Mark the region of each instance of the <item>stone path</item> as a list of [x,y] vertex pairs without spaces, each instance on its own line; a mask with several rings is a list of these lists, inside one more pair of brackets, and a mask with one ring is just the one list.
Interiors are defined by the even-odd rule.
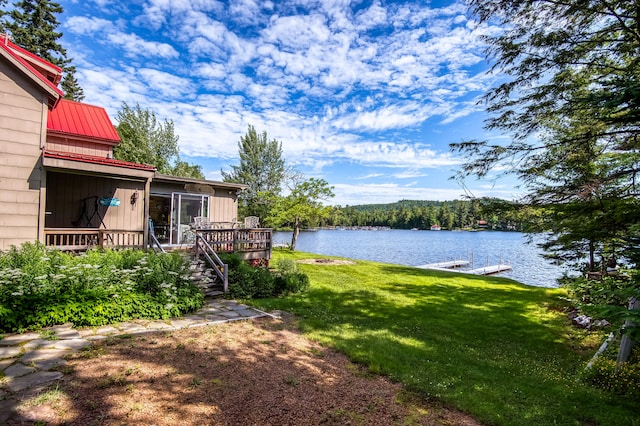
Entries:
[[54,369],[67,364],[63,356],[90,345],[92,341],[123,334],[138,334],[216,324],[237,320],[250,319],[271,315],[234,301],[219,299],[205,301],[205,306],[196,313],[179,318],[165,321],[159,320],[138,320],[100,327],[83,329],[73,329],[71,324],[56,326],[45,329],[38,333],[27,333],[4,336],[0,341],[0,425],[12,417],[19,397],[26,392],[39,389],[63,377],[63,373]]

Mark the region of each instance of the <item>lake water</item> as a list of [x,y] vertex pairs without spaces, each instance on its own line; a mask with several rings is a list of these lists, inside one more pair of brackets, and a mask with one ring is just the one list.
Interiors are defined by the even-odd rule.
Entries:
[[[502,263],[511,264],[513,270],[498,274],[532,286],[553,287],[557,286],[556,281],[563,273],[563,269],[549,262],[541,256],[542,252],[535,244],[528,244],[525,234],[514,232],[497,232],[487,231],[475,232],[457,231],[365,230],[319,230],[300,233],[296,250],[319,254],[411,266],[455,260],[465,260],[472,261],[475,268]],[[290,243],[292,232],[275,232],[272,240],[276,243]]]

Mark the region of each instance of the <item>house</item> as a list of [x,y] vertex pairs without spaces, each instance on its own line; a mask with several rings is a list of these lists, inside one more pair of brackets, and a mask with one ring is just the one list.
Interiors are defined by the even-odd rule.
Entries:
[[[0,34],[0,251],[30,241],[38,241],[67,250],[84,249],[95,246],[124,246],[147,247],[151,231],[163,246],[180,246],[193,243],[195,219],[207,224],[208,241],[225,241],[224,247],[238,248],[235,239],[250,240],[246,235],[239,235],[237,194],[247,187],[241,184],[175,177],[158,174],[153,166],[113,159],[113,148],[120,143],[120,139],[104,108],[63,99],[64,94],[58,87],[62,74],[62,69],[13,44],[8,36]],[[269,256],[271,245],[269,229],[260,231],[260,253],[255,256]],[[234,230],[234,234],[215,235],[211,228]]]

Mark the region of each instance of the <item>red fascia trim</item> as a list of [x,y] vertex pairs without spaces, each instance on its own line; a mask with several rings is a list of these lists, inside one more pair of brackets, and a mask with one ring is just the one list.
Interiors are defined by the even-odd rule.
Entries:
[[[14,43],[10,39],[6,44],[11,48],[15,50],[48,67],[53,68],[55,72],[62,73],[62,68],[36,55],[29,51]],[[4,45],[4,39],[3,41]]]
[[80,154],[45,150],[43,154],[45,157],[68,160],[96,164],[105,165],[128,168],[141,170],[154,171],[156,167],[148,165],[101,157],[92,156]]
[[[14,58],[33,73],[40,80],[55,91],[61,99],[64,95],[64,92],[61,90],[38,71],[34,67],[12,50],[14,45],[17,49],[19,47],[14,44],[10,42],[7,46],[3,41],[0,41],[0,47],[6,51]],[[44,62],[58,68],[60,68],[45,61]],[[27,52],[31,56],[37,58],[36,56]],[[42,59],[38,58],[40,61],[44,61]],[[55,101],[57,102],[59,99]]]

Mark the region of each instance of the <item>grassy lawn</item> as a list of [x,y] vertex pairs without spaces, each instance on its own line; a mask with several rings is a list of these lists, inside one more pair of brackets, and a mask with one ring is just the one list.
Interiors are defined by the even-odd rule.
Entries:
[[[484,423],[504,425],[640,425],[637,402],[627,401],[577,382],[576,377],[600,344],[602,335],[588,334],[570,327],[562,308],[563,290],[528,287],[507,279],[430,271],[396,265],[358,261],[353,265],[300,264],[299,268],[310,276],[311,286],[308,292],[284,298],[255,300],[251,303],[264,310],[280,309],[299,315],[302,331],[309,337],[339,350],[378,373],[384,374],[429,398],[435,398],[471,414]],[[306,253],[275,251],[274,261],[283,258],[299,259],[320,257]]]

